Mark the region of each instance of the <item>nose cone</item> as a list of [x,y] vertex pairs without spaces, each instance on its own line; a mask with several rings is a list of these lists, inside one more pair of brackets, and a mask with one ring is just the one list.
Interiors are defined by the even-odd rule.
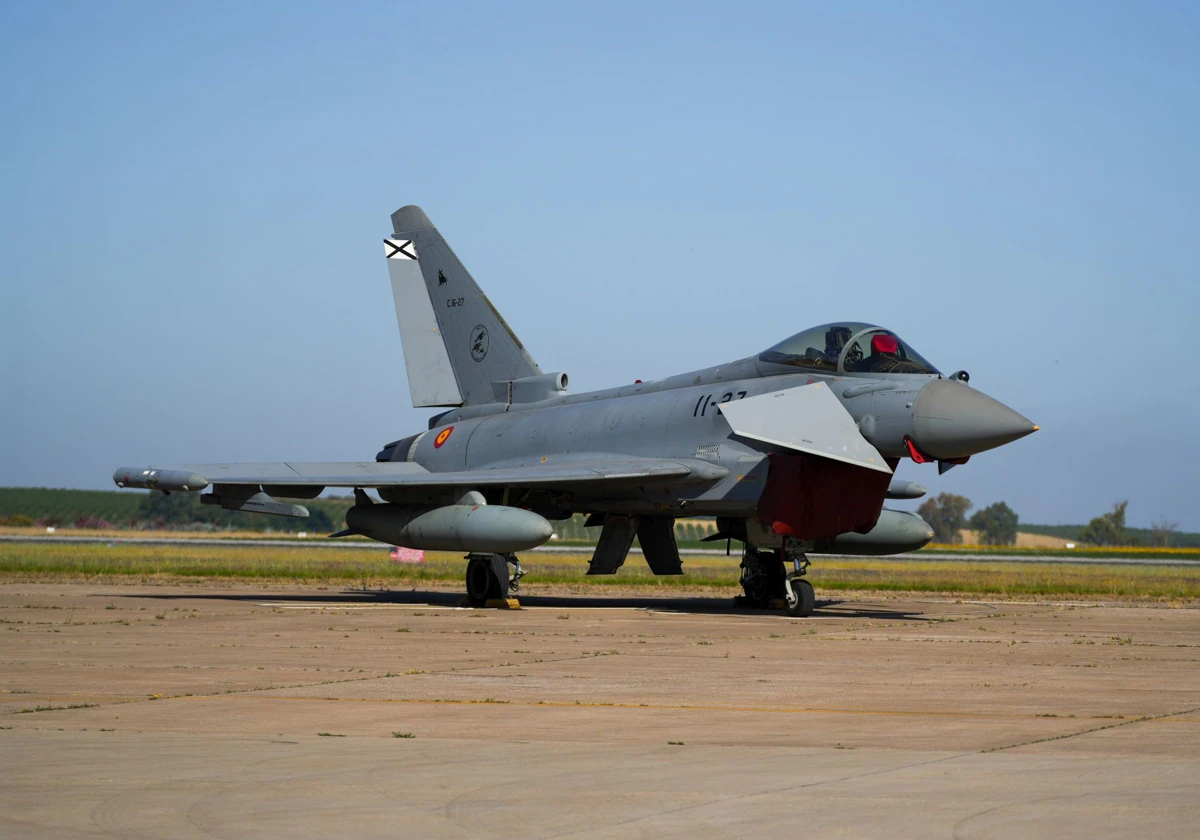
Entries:
[[1038,430],[1033,423],[1002,403],[968,386],[955,381],[935,380],[922,388],[914,403],[914,441],[921,452],[938,459],[953,459],[964,458],[1011,442]]

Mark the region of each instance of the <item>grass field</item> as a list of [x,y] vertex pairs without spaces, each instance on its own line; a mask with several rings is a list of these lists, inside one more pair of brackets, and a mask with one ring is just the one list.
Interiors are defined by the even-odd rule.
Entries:
[[1074,549],[1046,548],[1020,548],[1005,546],[931,543],[922,550],[942,554],[975,554],[984,553],[1001,558],[1005,556],[1030,556],[1051,558],[1056,557],[1086,557],[1090,558],[1125,557],[1200,560],[1200,548],[1190,547],[1114,546],[1109,547],[1095,546],[1086,546]]
[[[460,554],[431,553],[424,564],[394,564],[383,547],[326,552],[286,547],[175,546],[26,544],[0,544],[0,580],[51,580],[74,579],[140,583],[214,579],[313,582],[403,589],[426,582],[460,585],[465,567]],[[965,596],[1072,597],[1181,603],[1200,600],[1200,571],[1186,568],[1055,564],[1035,565],[998,561],[931,561],[846,558],[821,560],[813,565],[810,578],[820,593],[863,591],[942,593]],[[526,589],[534,591],[542,584],[603,589],[613,587],[650,591],[701,590],[737,594],[738,558],[686,557],[684,577],[654,577],[636,555],[614,576],[586,577],[588,554],[525,555]]]
[[[1163,548],[1138,546],[1118,547],[1087,547],[1075,549],[1047,549],[1002,547],[983,545],[951,545],[931,544],[922,550],[930,553],[971,555],[986,554],[1000,559],[1009,556],[1056,558],[1130,558],[1200,560],[1200,548],[1175,547]],[[101,530],[71,528],[58,530],[56,535],[70,537],[99,537],[128,542],[140,539],[157,538],[203,541],[217,539],[295,541],[300,545],[318,546],[327,539],[323,532],[311,532],[303,539],[290,532],[234,530],[203,531]],[[0,536],[40,537],[47,535],[44,528],[0,527]],[[594,547],[594,541],[563,539],[551,543],[558,548],[576,547],[581,554],[590,554]],[[708,543],[700,541],[677,539],[680,549],[724,550],[725,542]],[[341,537],[340,542],[359,542],[366,546],[379,546],[366,537]],[[734,543],[733,550],[736,555],[740,550],[740,543]]]

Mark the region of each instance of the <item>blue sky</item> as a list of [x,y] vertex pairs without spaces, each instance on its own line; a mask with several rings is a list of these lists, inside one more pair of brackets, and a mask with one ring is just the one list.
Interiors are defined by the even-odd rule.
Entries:
[[887,324],[944,370],[969,369],[974,384],[1042,424],[1041,432],[944,475],[906,463],[899,474],[986,504],[1003,498],[1028,522],[1082,522],[1127,497],[1131,524],[1164,517],[1199,531],[1200,401],[1196,389],[1200,264],[1200,8],[1193,4],[689,4],[301,4],[4,4],[0,11],[0,245],[6,254],[0,315],[0,484],[107,488],[115,465],[177,461],[370,458],[381,443],[422,428],[430,412],[411,409],[380,241],[397,206],[422,204],[545,370],[567,370],[577,391],[656,377],[746,356],[808,326],[842,318]]

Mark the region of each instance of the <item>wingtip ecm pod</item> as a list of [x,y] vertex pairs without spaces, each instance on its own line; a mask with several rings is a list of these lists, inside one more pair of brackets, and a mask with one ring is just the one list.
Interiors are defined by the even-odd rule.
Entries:
[[152,468],[120,468],[113,473],[113,480],[118,487],[124,488],[147,489],[165,491],[200,491],[206,488],[210,482],[205,476],[184,470],[161,470]]

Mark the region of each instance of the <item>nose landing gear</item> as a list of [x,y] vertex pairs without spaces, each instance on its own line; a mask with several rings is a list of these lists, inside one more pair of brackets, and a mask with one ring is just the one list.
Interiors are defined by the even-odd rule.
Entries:
[[[747,605],[758,608],[783,605],[790,616],[803,617],[811,615],[815,608],[815,596],[812,585],[804,578],[810,562],[798,543],[788,538],[785,542],[782,550],[764,550],[748,547],[742,559],[740,580]],[[791,571],[786,569],[790,563]]]
[[803,553],[797,553],[792,558],[793,570],[786,575],[785,579],[786,595],[786,609],[789,616],[796,617],[805,617],[811,615],[815,608],[815,595],[812,585],[804,577],[810,562]]

